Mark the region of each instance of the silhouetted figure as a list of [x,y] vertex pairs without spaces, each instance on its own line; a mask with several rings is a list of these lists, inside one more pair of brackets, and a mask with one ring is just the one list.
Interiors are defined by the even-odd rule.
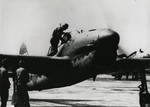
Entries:
[[18,97],[14,99],[16,99],[17,100],[13,103],[15,103],[15,107],[30,107],[29,100],[29,98],[27,86],[27,82],[29,82],[29,77],[28,73],[24,67],[23,64],[24,66],[24,62],[22,61],[19,62],[19,67],[16,71],[16,77],[17,75],[16,80],[16,82],[15,82],[17,86],[16,95],[15,97]]
[[62,39],[61,44],[66,43],[67,43],[67,40],[68,42],[71,38],[71,34],[69,32],[65,32],[62,37]]
[[57,53],[58,49],[58,46],[60,39],[63,44],[65,42],[62,36],[64,36],[62,35],[66,33],[64,32],[67,28],[68,30],[69,25],[67,24],[65,24],[57,28],[53,31],[52,37],[50,41],[51,45],[51,50],[50,54],[47,55],[49,56],[53,56]]
[[7,105],[8,98],[9,94],[10,83],[9,80],[8,73],[4,65],[1,65],[0,70],[0,91],[1,103],[1,107],[6,107]]
[[144,52],[141,48],[139,51],[140,53],[144,53]]

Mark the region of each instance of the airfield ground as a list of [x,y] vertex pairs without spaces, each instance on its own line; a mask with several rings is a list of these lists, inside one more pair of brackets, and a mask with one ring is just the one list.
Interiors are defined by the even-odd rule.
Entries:
[[[139,92],[138,85],[140,85],[140,81],[122,80],[123,81],[114,80],[112,76],[108,75],[99,75],[96,81],[94,82],[91,80],[87,80],[75,85],[63,88],[53,89],[46,90],[42,91],[33,91],[29,92],[30,96],[30,101],[31,107],[74,107],[74,106],[78,107],[82,106],[83,107],[87,106],[92,107],[139,107]],[[13,90],[11,85],[9,101],[8,103],[8,107],[13,107],[13,105],[11,105],[12,90]],[[150,88],[150,82],[148,82],[149,90]]]

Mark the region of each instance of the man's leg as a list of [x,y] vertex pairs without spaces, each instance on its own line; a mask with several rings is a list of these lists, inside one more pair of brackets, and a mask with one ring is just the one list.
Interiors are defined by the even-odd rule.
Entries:
[[1,107],[6,107],[7,105],[8,98],[9,94],[9,91],[10,90],[6,89],[2,92],[1,99]]
[[23,94],[22,97],[23,95],[23,100],[25,107],[30,107],[29,100],[29,98],[28,91],[25,91],[21,94]]
[[0,67],[0,72],[1,84],[0,89],[1,87],[1,107],[6,107],[7,105],[8,98],[9,94],[9,90],[10,84],[8,79],[8,75],[6,69],[4,67]]
[[58,48],[59,40],[58,38],[53,37],[50,42],[51,44],[51,48],[50,52],[48,56],[53,56],[57,53],[58,49],[56,48]]

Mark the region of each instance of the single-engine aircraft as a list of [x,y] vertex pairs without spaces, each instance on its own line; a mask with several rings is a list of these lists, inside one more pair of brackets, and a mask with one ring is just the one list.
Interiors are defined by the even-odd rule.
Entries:
[[[138,67],[136,63],[131,63],[131,62],[129,63],[125,63],[121,65],[114,71],[117,71],[113,73],[116,73],[112,75],[115,76],[115,79],[120,80],[121,80],[122,76],[124,75],[126,76],[126,80],[130,79],[129,78],[129,74],[130,75],[132,76],[132,80],[136,80],[140,79],[139,65]],[[135,51],[129,54],[126,53],[128,52],[125,52],[123,48],[119,46],[117,54],[117,60],[124,59],[130,59],[137,58],[137,55],[139,58],[139,54],[142,59],[142,56],[140,54],[144,53],[143,52],[140,48],[139,51]]]
[[[71,39],[66,43],[60,46],[59,49],[58,53],[54,56],[34,56],[18,55],[0,54],[0,59],[1,61],[5,59],[5,63],[4,63],[7,70],[9,70],[10,69],[13,73],[18,68],[20,64],[19,65],[20,59],[22,63],[21,66],[25,68],[28,73],[36,75],[36,78],[32,79],[31,77],[27,85],[29,91],[35,90],[39,90],[56,88],[69,86],[83,81],[90,78],[94,78],[99,74],[103,74],[115,72],[115,69],[125,64],[133,64],[139,67],[143,78],[142,81],[142,90],[139,92],[143,93],[143,89],[147,91],[146,79],[144,77],[144,68],[149,62],[150,64],[150,58],[129,58],[118,60],[117,59],[117,51],[120,39],[119,34],[111,29],[102,29],[100,30],[90,30],[87,32],[83,32],[74,34]],[[144,100],[143,99],[142,97],[139,98],[143,100],[141,100],[140,103]],[[143,94],[139,94],[142,96]]]
[[11,71],[15,72],[15,70],[19,67],[18,64],[21,59],[23,63],[22,65],[28,72],[29,73],[37,75],[37,79],[32,80],[32,78],[28,84],[28,89],[31,90],[39,90],[55,88],[69,86],[78,83],[87,79],[95,77],[97,74],[106,73],[104,70],[109,68],[109,66],[113,64],[116,61],[118,44],[119,44],[119,34],[116,32],[110,29],[101,29],[103,30],[88,31],[90,32],[77,33],[73,35],[71,40],[61,46],[57,54],[57,55],[51,57],[49,56],[32,56],[18,55],[0,54],[0,60],[6,59],[5,60],[5,65],[7,65],[7,70],[11,69]]

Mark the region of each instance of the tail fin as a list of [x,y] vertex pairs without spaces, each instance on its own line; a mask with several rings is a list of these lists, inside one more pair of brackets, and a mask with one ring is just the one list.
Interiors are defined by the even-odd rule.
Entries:
[[26,45],[24,44],[26,43],[22,43],[22,45],[20,47],[19,54],[22,55],[29,55],[27,49]]

